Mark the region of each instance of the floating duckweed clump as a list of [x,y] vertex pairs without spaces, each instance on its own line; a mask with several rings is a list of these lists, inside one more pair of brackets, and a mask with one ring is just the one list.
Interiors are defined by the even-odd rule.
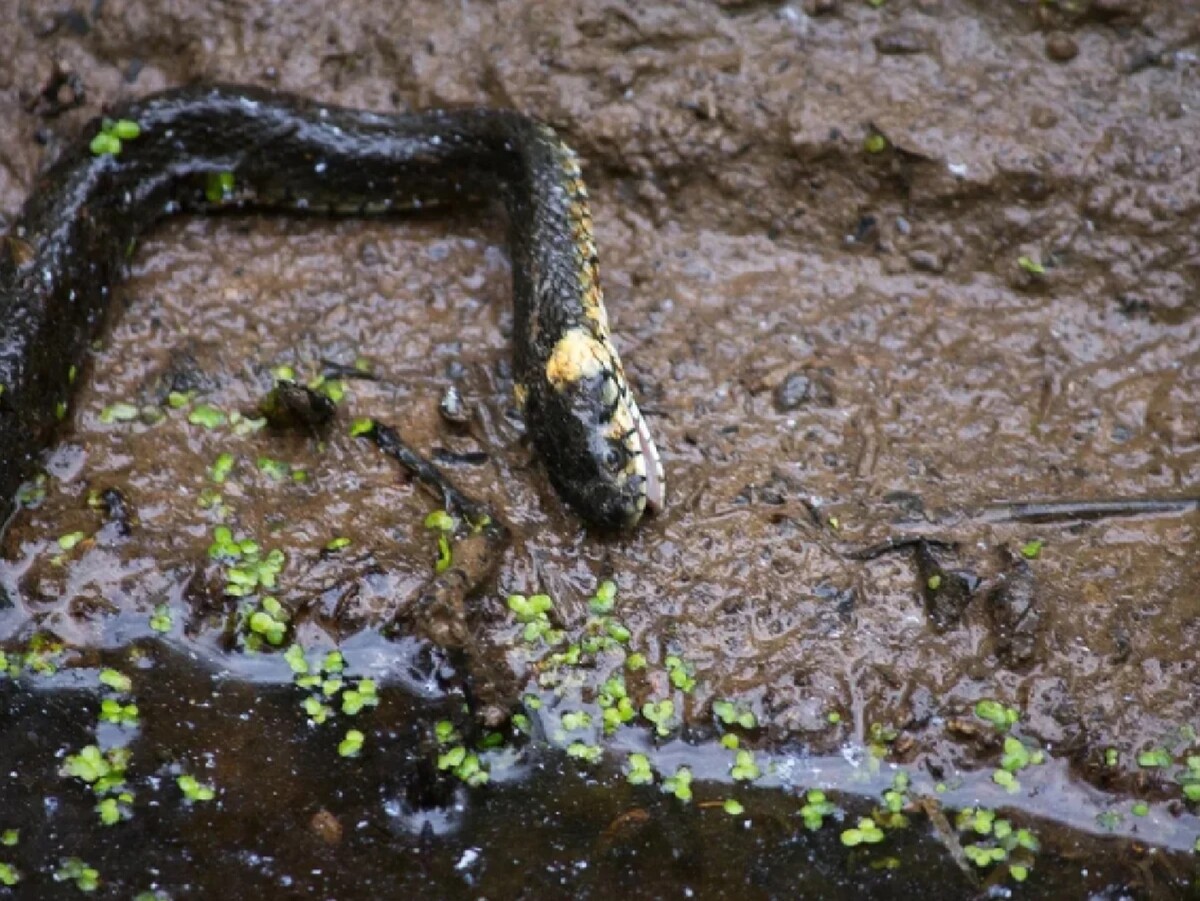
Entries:
[[189,774],[180,774],[176,779],[176,783],[188,803],[198,803],[210,801],[215,798],[215,787],[200,782],[193,776]]
[[818,831],[823,824],[824,818],[838,813],[838,808],[829,801],[823,791],[813,789],[806,792],[804,805],[800,809],[800,813],[806,827],[811,831]]
[[990,723],[998,729],[1006,731],[1019,720],[1019,711],[1005,706],[996,700],[984,699],[976,704],[974,710],[976,716]]
[[691,770],[688,766],[684,765],[678,768],[674,774],[663,781],[663,790],[677,799],[686,803],[691,801],[693,797],[692,784],[694,778]]
[[171,630],[173,623],[172,615],[169,606],[165,603],[161,603],[156,605],[149,621],[149,625],[152,630],[159,633],[166,633]]
[[78,858],[72,857],[61,860],[59,866],[53,873],[54,882],[73,882],[78,890],[87,893],[95,892],[100,884],[100,877],[99,872]]

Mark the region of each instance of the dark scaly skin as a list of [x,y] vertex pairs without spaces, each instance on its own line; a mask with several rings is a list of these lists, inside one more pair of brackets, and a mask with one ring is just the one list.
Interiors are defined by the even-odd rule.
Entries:
[[[515,312],[514,354],[516,390],[529,432],[559,493],[587,522],[616,529],[636,525],[645,508],[661,504],[661,466],[610,339],[599,284],[591,221],[575,155],[545,126],[512,111],[472,110],[389,115],[338,108],[246,87],[207,87],[170,90],[113,110],[110,118],[137,122],[141,134],[125,142],[119,155],[96,155],[88,148],[99,121],[43,175],[0,251],[0,520],[11,510],[13,494],[50,438],[71,391],[70,377],[105,318],[110,292],[138,235],[167,214],[230,205],[366,215],[438,204],[501,198],[509,215]],[[235,187],[218,205],[205,201],[205,181],[215,173],[232,173]]]

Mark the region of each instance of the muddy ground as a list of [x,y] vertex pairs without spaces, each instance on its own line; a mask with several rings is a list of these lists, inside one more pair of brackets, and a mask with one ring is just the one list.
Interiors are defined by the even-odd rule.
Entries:
[[[998,739],[972,712],[982,698],[1018,709],[1022,735],[1060,765],[1054,778],[1112,791],[1099,808],[1137,796],[1160,805],[1140,834],[1180,849],[1197,830],[1170,769],[1140,767],[1137,754],[1162,746],[1178,761],[1197,750],[1200,524],[1194,505],[1146,513],[1057,511],[1040,523],[997,501],[1195,498],[1200,495],[1200,147],[1200,39],[1194,2],[1037,2],[543,3],[273,4],[107,0],[88,6],[10,0],[17,25],[0,31],[0,215],[14,216],[44,162],[108,102],[195,80],[245,81],[381,111],[470,104],[515,107],[553,122],[584,159],[615,337],[665,458],[668,509],[624,539],[589,535],[562,507],[522,438],[507,365],[510,285],[501,219],[471,211],[385,222],[231,217],[170,222],[142,243],[117,300],[123,311],[86,367],[40,498],[20,513],[4,536],[3,580],[14,606],[0,613],[0,636],[17,642],[44,628],[73,646],[112,648],[149,634],[149,614],[163,602],[177,615],[173,640],[236,673],[256,674],[207,551],[219,522],[288,554],[278,593],[306,645],[371,633],[430,577],[437,545],[423,522],[434,502],[346,429],[355,416],[389,421],[511,526],[514,541],[474,606],[476,672],[511,670],[524,687],[529,661],[504,595],[548,591],[559,626],[580,629],[598,581],[616,581],[620,616],[653,669],[673,654],[694,670],[695,690],[674,695],[688,724],[710,724],[712,700],[733,697],[757,715],[757,746],[835,755],[872,738],[934,778],[993,765]],[[367,364],[377,380],[348,380],[337,423],[325,440],[190,425],[187,414],[200,402],[250,415],[281,364],[309,379],[329,361]],[[129,536],[107,526],[88,493],[118,487],[137,515]],[[466,430],[442,421],[437,402],[454,383],[475,413]],[[953,543],[854,559],[851,552],[906,535]],[[162,421],[103,421],[116,403],[159,408]],[[236,459],[230,477],[216,485],[209,468],[222,452]],[[671,692],[661,674],[643,682],[637,702]],[[56,63],[79,78],[43,95]],[[162,401],[170,385],[196,392],[179,410]],[[1020,796],[1009,803],[1045,814],[1049,802]],[[87,538],[65,551],[56,539],[78,531]]]

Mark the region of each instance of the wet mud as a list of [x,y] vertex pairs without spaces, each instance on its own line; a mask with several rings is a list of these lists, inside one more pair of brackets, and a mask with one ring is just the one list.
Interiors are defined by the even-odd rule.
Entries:
[[[748,747],[833,764],[864,748],[948,788],[953,805],[989,803],[1071,826],[1077,853],[1098,861],[1115,838],[1186,853],[1200,832],[1185,762],[1199,753],[1200,531],[1200,226],[1200,12],[1194,3],[1104,0],[1081,3],[902,2],[449,4],[240,6],[112,1],[86,6],[16,2],[16,27],[0,30],[0,216],[12,219],[46,161],[108,102],[195,80],[247,82],[383,111],[466,104],[512,106],[552,122],[584,160],[612,329],[667,466],[667,510],[626,537],[590,535],[562,506],[523,439],[509,371],[510,277],[500,215],[482,209],[364,221],[243,215],[169,221],[139,244],[107,330],[82,369],[60,438],[2,538],[0,638],[10,650],[48,633],[87,659],[152,638],[155,610],[173,617],[163,642],[268,694],[293,677],[276,652],[248,647],[245,602],[226,593],[229,563],[210,553],[218,525],[286,556],[273,593],[287,613],[288,642],[343,649],[399,697],[464,699],[493,728],[502,710],[547,718],[564,695],[545,680],[547,654],[505,604],[508,594],[553,596],[553,628],[585,633],[596,586],[612,579],[628,646],[647,657],[647,675],[628,674],[634,704],[672,697],[681,734],[695,746],[718,736],[712,702],[731,698],[755,716]],[[418,644],[445,623],[401,619],[436,577],[440,534],[426,522],[439,501],[351,427],[362,416],[388,423],[509,530],[456,623],[470,641]],[[258,426],[256,418],[281,369],[338,400],[329,425]],[[1004,736],[977,713],[982,700],[1019,712],[1016,734],[1048,757],[1046,776],[1023,770],[1017,794],[991,784]],[[1147,892],[1188,883],[1185,858],[1139,885]],[[536,716],[521,699],[540,686],[550,707]],[[670,680],[668,658],[681,660],[695,687]],[[581,674],[588,705],[605,671]],[[870,794],[848,772],[832,788]],[[763,876],[763,896],[785,891]]]

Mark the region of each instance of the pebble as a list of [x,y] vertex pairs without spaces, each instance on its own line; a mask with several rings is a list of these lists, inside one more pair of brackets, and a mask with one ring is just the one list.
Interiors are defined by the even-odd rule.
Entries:
[[890,55],[908,55],[926,52],[929,48],[929,38],[926,33],[913,28],[899,27],[878,34],[874,39],[875,46],[879,53]]
[[908,253],[908,261],[912,268],[921,271],[933,273],[942,273],[945,268],[944,260],[935,252],[927,250],[917,249]]
[[1047,56],[1051,59],[1058,62],[1068,62],[1077,56],[1079,49],[1074,39],[1062,32],[1052,32],[1047,36],[1045,46]]
[[780,412],[792,411],[809,403],[815,403],[822,406],[832,406],[834,402],[833,392],[829,385],[821,378],[812,376],[806,371],[801,370],[789,373],[774,391],[774,402],[776,409]]
[[813,16],[829,15],[838,12],[839,0],[807,0],[805,10],[808,15]]
[[456,386],[450,384],[445,391],[439,404],[439,411],[444,419],[454,424],[464,424],[470,420],[471,414]]

